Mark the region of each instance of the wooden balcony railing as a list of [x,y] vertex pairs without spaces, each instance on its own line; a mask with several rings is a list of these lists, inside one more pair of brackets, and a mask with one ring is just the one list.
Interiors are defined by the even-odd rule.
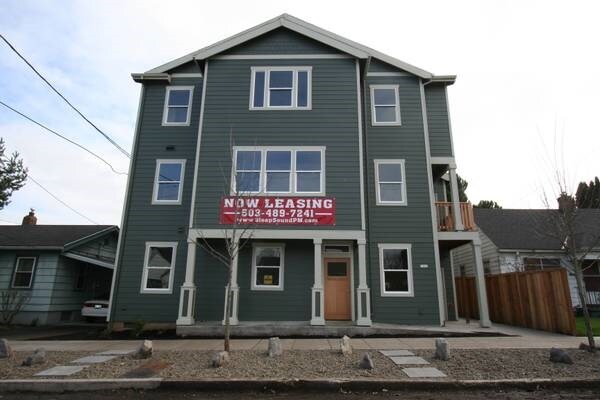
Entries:
[[[455,223],[454,210],[452,202],[436,202],[437,218],[438,231],[457,231]],[[473,213],[473,208],[471,202],[459,202],[460,208],[461,219],[463,226],[463,230],[467,231],[471,231],[475,230],[475,225]]]

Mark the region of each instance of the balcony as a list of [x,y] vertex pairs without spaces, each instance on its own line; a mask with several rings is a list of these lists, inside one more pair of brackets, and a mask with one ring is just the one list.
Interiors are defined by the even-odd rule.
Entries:
[[460,213],[460,217],[463,225],[462,229],[457,229],[455,221],[453,202],[436,202],[437,219],[438,231],[454,232],[455,231],[472,231],[476,230],[473,212],[473,208],[471,202],[463,202],[459,203]]

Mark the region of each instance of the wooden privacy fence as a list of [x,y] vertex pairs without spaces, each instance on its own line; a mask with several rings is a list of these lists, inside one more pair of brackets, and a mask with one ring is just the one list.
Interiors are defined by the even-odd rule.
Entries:
[[[499,323],[573,335],[576,333],[575,323],[566,270],[561,268],[548,270],[519,272],[485,276],[489,312],[491,321]],[[464,318],[479,319],[476,285],[474,277],[457,277],[455,280],[457,293],[458,311],[460,317]]]

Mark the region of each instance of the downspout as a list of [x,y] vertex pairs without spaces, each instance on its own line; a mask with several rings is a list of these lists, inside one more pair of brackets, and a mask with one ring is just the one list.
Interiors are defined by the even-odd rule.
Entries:
[[367,279],[369,288],[369,297],[371,320],[373,320],[374,314],[373,290],[372,279],[372,271],[371,264],[372,260],[371,255],[371,242],[370,237],[371,227],[368,209],[370,211],[369,202],[370,186],[368,156],[369,152],[368,149],[369,147],[367,137],[367,99],[366,80],[372,57],[370,55],[366,60],[361,81],[362,89],[362,98],[363,116],[362,120],[363,128],[363,147],[364,145],[363,164],[365,167],[363,172],[364,176],[365,186],[363,190],[365,191],[365,222],[366,228],[365,237],[367,245],[365,249],[369,267],[369,271]]

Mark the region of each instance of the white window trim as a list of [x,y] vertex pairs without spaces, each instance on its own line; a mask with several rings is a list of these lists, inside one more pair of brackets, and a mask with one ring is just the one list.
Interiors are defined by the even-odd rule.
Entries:
[[[143,270],[140,293],[145,294],[171,294],[173,290],[173,283],[175,272],[176,258],[178,242],[146,242]],[[151,247],[171,247],[173,250],[173,256],[171,262],[168,288],[159,289],[155,288],[147,288],[148,266]]]
[[[401,125],[400,101],[399,96],[399,85],[370,85],[371,103],[371,114],[372,126],[397,126]],[[374,93],[376,89],[394,89],[396,103],[395,104],[395,114],[396,118],[395,121],[379,122],[376,119],[375,105],[374,98]]]
[[[242,194],[266,196],[324,196],[326,191],[325,188],[325,168],[326,170],[325,153],[326,147],[322,146],[235,146],[233,150],[233,160],[231,182],[231,195],[236,195],[236,189],[237,155],[238,151],[261,151],[261,164],[259,180],[259,190],[254,192],[245,192]],[[290,191],[286,192],[267,192],[266,187],[267,174],[266,167],[266,153],[269,151],[291,151]],[[319,151],[321,155],[320,191],[310,192],[297,192],[297,186],[296,153],[299,151]],[[317,172],[315,171],[302,171],[305,172]]]
[[[376,195],[376,205],[387,206],[407,206],[406,181],[405,159],[375,159],[374,162],[375,175]],[[380,187],[379,172],[379,164],[401,164],[402,180],[401,182],[402,186],[402,201],[385,201],[381,199]],[[382,182],[385,183],[398,183],[400,182]]]
[[[412,248],[411,244],[378,244],[379,253],[380,287],[382,297],[414,297],[414,285],[412,259],[411,248]],[[408,272],[408,292],[390,292],[385,290],[384,260],[383,254],[384,250],[391,250],[389,249],[398,250],[407,250]]]
[[[251,283],[251,290],[256,291],[284,291],[284,276],[285,254],[285,244],[279,243],[253,243],[252,260]],[[280,261],[280,267],[272,266],[256,266],[256,255],[257,249],[261,248],[279,248],[281,256]],[[274,268],[279,268],[279,285],[275,286],[256,285],[257,267]]]
[[[11,288],[16,289],[31,289],[33,282],[35,272],[37,265],[37,257],[17,257],[13,274],[13,278],[11,284]],[[33,260],[33,264],[30,281],[28,286],[15,286],[15,281],[18,270],[19,264],[21,259],[31,259]]]
[[[276,67],[251,67],[251,78],[250,95],[249,110],[312,110],[312,66],[278,66]],[[293,71],[292,90],[292,106],[269,106],[270,99],[269,84],[271,71]],[[254,107],[255,81],[255,76],[256,72],[265,72],[263,100],[263,107]],[[297,106],[298,84],[298,72],[307,72],[307,106]]]
[[[182,202],[182,193],[183,189],[185,172],[186,160],[184,159],[157,159],[156,164],[152,201],[152,205],[180,205]],[[159,182],[159,174],[161,164],[181,164],[181,174],[179,183],[178,198],[175,200],[161,200],[157,199],[158,194]]]
[[[190,125],[192,105],[193,94],[194,86],[166,86],[165,97],[163,112],[162,126],[188,126]],[[169,103],[169,95],[171,90],[189,90],[189,94],[187,110],[186,121],[184,122],[167,122]],[[182,106],[174,106],[177,107],[184,107]]]

